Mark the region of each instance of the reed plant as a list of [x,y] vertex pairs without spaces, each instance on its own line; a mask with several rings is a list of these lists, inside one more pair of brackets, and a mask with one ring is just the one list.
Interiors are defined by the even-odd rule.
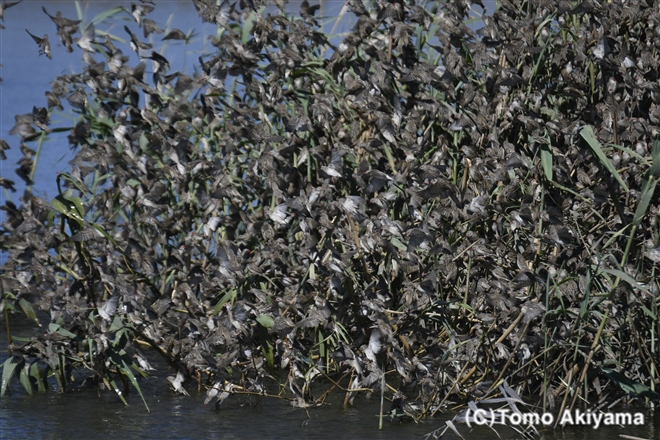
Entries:
[[[369,5],[350,0],[345,8],[357,17],[354,29],[342,36],[324,35],[311,9],[267,15],[257,7],[238,12],[229,2],[193,1],[203,20],[217,26],[210,52],[201,56],[194,72],[169,72],[167,59],[130,37],[141,63],[131,66],[116,47],[94,43],[107,62],[86,66],[80,76],[59,77],[76,118],[68,140],[77,153],[68,172],[57,176],[58,196],[46,202],[27,191],[19,208],[8,201],[1,245],[11,254],[1,273],[6,316],[18,308],[48,326],[49,334],[29,340],[10,339],[12,354],[3,367],[2,394],[16,375],[30,393],[54,375],[61,391],[78,384],[72,369],[124,397],[130,383],[140,393],[137,377],[146,371],[129,356],[147,344],[178,373],[170,382],[179,394],[190,377],[220,402],[232,393],[265,393],[263,381],[274,377],[296,406],[321,405],[329,392],[343,390],[350,405],[359,393],[390,390],[393,416],[416,420],[445,409],[448,402],[471,402],[499,390],[507,400],[520,398],[550,411],[584,405],[602,407],[631,399],[651,406],[658,403],[658,283],[654,274],[660,260],[657,183],[660,165],[657,41],[649,38],[659,11],[643,2],[630,9],[614,3],[573,6],[521,1],[503,2],[476,32],[465,24],[477,11],[464,2],[388,3]],[[146,62],[153,62],[153,78],[145,76]],[[318,386],[327,389],[316,400],[311,391]],[[50,312],[45,323],[34,310]]]

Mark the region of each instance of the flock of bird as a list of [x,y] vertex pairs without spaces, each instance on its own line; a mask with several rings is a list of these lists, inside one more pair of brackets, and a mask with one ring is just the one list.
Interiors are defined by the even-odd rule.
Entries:
[[[26,143],[48,132],[51,112],[68,104],[80,117],[67,138],[77,150],[70,172],[58,175],[58,206],[26,191],[20,207],[6,201],[1,246],[11,254],[3,269],[3,289],[49,313],[50,321],[67,328],[74,338],[52,331],[12,350],[31,359],[46,362],[48,346],[81,361],[74,366],[103,380],[113,353],[132,353],[136,370],[153,370],[139,345],[150,345],[176,372],[167,379],[176,393],[189,394],[184,386],[191,377],[206,382],[206,404],[223,401],[238,390],[264,393],[266,379],[278,375],[297,406],[315,405],[311,385],[323,378],[348,378],[348,403],[360,392],[379,390],[384,381],[407,393],[418,391],[417,407],[397,392],[394,407],[415,418],[478,388],[470,385],[492,375],[515,374],[508,383],[526,383],[532,393],[543,383],[543,372],[524,376],[520,369],[538,354],[545,338],[541,326],[559,329],[552,343],[571,338],[572,314],[556,314],[544,321],[545,307],[579,308],[588,283],[587,270],[605,244],[599,237],[631,222],[636,200],[619,192],[608,170],[580,139],[581,128],[592,125],[598,140],[626,146],[610,156],[623,181],[640,192],[660,125],[658,72],[660,41],[660,10],[650,2],[525,2],[505,0],[476,32],[464,20],[484,5],[479,1],[427,2],[378,0],[368,7],[359,0],[346,1],[354,27],[342,36],[332,38],[321,29],[318,6],[302,1],[297,16],[288,16],[280,2],[192,0],[203,22],[216,24],[218,32],[209,39],[215,50],[200,57],[194,73],[170,72],[170,62],[154,46],[163,29],[149,17],[154,3],[132,4],[133,23],[123,27],[139,62],[136,66],[108,34],[102,40],[94,25],[48,13],[61,43],[70,53],[77,44],[87,65],[82,73],[59,76],[46,93],[47,105],[18,117],[10,134],[20,136],[23,155],[16,174],[28,183],[35,152]],[[639,226],[640,266],[648,268],[660,260],[651,228]],[[27,31],[45,57],[53,57],[48,34],[40,38]],[[174,28],[161,39],[188,40],[190,35]],[[657,226],[658,196],[650,199],[649,216]],[[241,31],[244,16],[252,20],[248,39]],[[279,13],[262,15],[262,6],[279,6]],[[11,191],[14,182],[2,176],[0,184]],[[609,249],[626,244],[613,240]],[[473,379],[460,376],[473,369]]]

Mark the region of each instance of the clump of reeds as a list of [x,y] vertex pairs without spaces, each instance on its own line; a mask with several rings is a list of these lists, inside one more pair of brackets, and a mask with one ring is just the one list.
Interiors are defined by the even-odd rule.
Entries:
[[[71,369],[83,371],[112,391],[139,385],[134,374],[147,374],[131,353],[139,354],[138,344],[151,346],[176,372],[169,382],[181,394],[189,377],[205,381],[212,398],[238,392],[263,393],[263,381],[277,376],[297,407],[317,406],[333,390],[344,390],[349,405],[358,393],[389,387],[394,393],[393,412],[417,419],[502,386],[550,411],[582,404],[607,405],[627,399],[658,403],[658,285],[654,271],[660,261],[657,182],[660,172],[658,46],[652,36],[659,11],[643,2],[634,7],[585,3],[574,8],[537,2],[507,2],[475,32],[463,22],[475,13],[464,3],[429,2],[425,7],[395,2],[365,7],[357,0],[347,2],[356,26],[346,35],[330,38],[321,32],[312,7],[292,16],[244,10],[244,21],[228,2],[194,1],[202,17],[218,26],[211,52],[200,57],[196,73],[169,72],[166,58],[147,49],[127,26],[141,63],[129,66],[116,45],[94,43],[108,64],[88,64],[81,76],[59,77],[55,83],[77,118],[68,139],[77,152],[70,171],[57,177],[58,196],[47,202],[26,191],[19,207],[7,201],[1,246],[11,254],[2,274],[4,315],[19,308],[36,321],[35,308],[50,312],[47,334],[29,341],[10,340],[12,354],[3,367],[2,393],[15,373],[28,391],[45,389],[48,377],[55,376],[61,391],[72,385]],[[21,119],[25,142],[45,139],[48,108]],[[311,385],[330,384],[332,388],[315,400]],[[145,76],[146,62],[153,62],[153,79]]]

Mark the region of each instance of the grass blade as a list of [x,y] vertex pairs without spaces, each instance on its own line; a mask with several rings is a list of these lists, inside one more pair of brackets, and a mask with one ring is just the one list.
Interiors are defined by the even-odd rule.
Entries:
[[625,281],[633,288],[634,288],[650,293],[650,290],[648,286],[634,279],[623,271],[616,269],[610,269],[601,267],[600,270],[606,273],[608,273]]
[[609,159],[605,154],[600,144],[596,138],[591,126],[586,126],[580,131],[580,135],[582,136],[592,149],[594,153],[598,158],[603,166],[609,171],[625,191],[628,193],[629,189]]
[[127,12],[125,8],[121,6],[115,6],[117,7],[110,8],[97,14],[91,21],[92,24],[97,24],[103,21],[112,16],[119,14],[123,12]]
[[607,377],[618,385],[621,389],[634,396],[647,398],[653,401],[660,402],[660,394],[651,390],[649,387],[641,383],[633,381],[621,373],[612,369],[602,369],[602,371]]
[[21,308],[27,317],[34,321],[40,327],[42,326],[41,325],[30,303],[24,298],[20,298],[18,302]]
[[3,365],[3,369],[2,380],[0,391],[0,396],[4,396],[5,393],[8,387],[9,382],[15,373],[17,368],[21,367],[24,362],[23,358],[14,355],[6,360]]
[[39,363],[34,361],[29,368],[30,374],[36,382],[38,391],[41,392],[46,392],[45,380],[44,382],[43,371],[39,371]]
[[551,149],[549,145],[541,145],[541,160],[545,175],[548,180],[551,181],[553,180],[553,157]]
[[22,367],[19,372],[19,380],[20,382],[23,386],[28,394],[31,395],[33,394],[33,389],[28,369]]
[[147,411],[150,412],[149,408],[140,387],[134,375],[125,361],[122,358],[122,366],[120,366],[120,371],[127,376],[132,384],[136,389],[141,397]]
[[642,189],[642,194],[634,215],[633,224],[634,226],[638,226],[642,219],[645,215],[649,206],[651,199],[653,196],[657,181],[652,179],[652,177],[646,181]]
[[660,137],[653,142],[652,149],[652,166],[649,172],[652,177],[656,177],[660,176]]

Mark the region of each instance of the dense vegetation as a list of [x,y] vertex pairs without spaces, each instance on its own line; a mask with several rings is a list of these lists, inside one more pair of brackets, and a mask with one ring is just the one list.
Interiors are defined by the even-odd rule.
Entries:
[[[395,411],[415,418],[434,413],[448,403],[482,396],[505,380],[517,393],[552,411],[584,401],[605,406],[624,397],[657,402],[660,327],[656,268],[660,261],[659,196],[654,190],[660,174],[660,59],[660,9],[650,1],[610,2],[503,1],[476,32],[464,23],[471,13],[470,2],[380,2],[366,7],[358,0],[346,3],[356,22],[350,34],[330,37],[321,30],[315,7],[303,2],[299,14],[265,13],[255,0],[242,9],[225,1],[193,0],[203,20],[217,24],[213,52],[201,57],[194,73],[169,72],[169,62],[136,36],[139,25],[147,29],[148,4],[126,28],[142,62],[129,66],[119,44],[77,23],[57,28],[64,36],[83,31],[82,50],[88,65],[81,74],[57,77],[46,107],[18,117],[14,130],[26,143],[18,175],[29,179],[35,151],[26,145],[46,142],[50,111],[68,103],[78,119],[68,138],[77,152],[69,173],[57,176],[58,196],[47,202],[26,191],[18,207],[8,201],[0,242],[11,257],[2,269],[2,302],[8,331],[11,313],[19,309],[36,319],[35,309],[50,312],[46,334],[23,343],[10,340],[11,356],[3,367],[2,393],[14,374],[29,392],[45,389],[53,375],[60,391],[86,383],[119,390],[118,381],[141,391],[135,376],[150,368],[144,354],[160,353],[174,370],[170,384],[178,392],[193,377],[209,389],[208,402],[239,392],[264,393],[265,382],[276,379],[297,406],[322,404],[325,390],[379,391],[385,381]],[[150,59],[154,77],[144,71]]]

